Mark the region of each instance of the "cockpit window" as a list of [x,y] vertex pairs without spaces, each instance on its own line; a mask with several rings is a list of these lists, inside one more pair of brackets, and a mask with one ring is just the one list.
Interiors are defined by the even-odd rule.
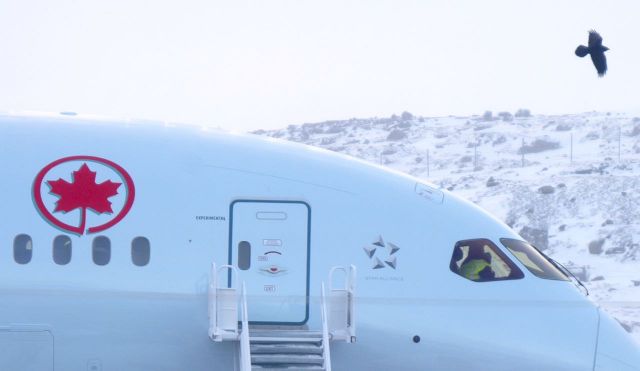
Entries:
[[524,241],[514,239],[502,238],[500,240],[502,244],[510,250],[513,254],[531,273],[540,278],[547,279],[568,281],[569,279],[566,275],[551,262],[536,248],[530,244]]
[[520,279],[524,277],[522,271],[494,244],[490,240],[484,239],[475,239],[473,240],[467,240],[456,243],[450,264],[451,271],[463,277],[476,282],[485,282],[505,280]]

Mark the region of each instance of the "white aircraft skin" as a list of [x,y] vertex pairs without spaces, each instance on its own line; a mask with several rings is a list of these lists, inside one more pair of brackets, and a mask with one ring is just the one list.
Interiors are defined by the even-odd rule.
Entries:
[[[234,135],[195,127],[95,120],[64,116],[6,116],[0,117],[0,310],[0,371],[238,370],[235,342],[214,343],[208,336],[207,290],[211,264],[237,263],[236,241],[258,229],[230,222],[243,223],[243,207],[275,214],[282,208],[299,221],[298,237],[308,232],[309,254],[308,282],[310,303],[307,322],[293,304],[291,312],[272,313],[249,303],[250,318],[262,322],[304,322],[309,329],[320,328],[319,298],[322,281],[329,285],[328,273],[333,266],[357,266],[356,303],[357,342],[331,342],[332,369],[338,370],[640,370],[640,350],[620,326],[586,297],[571,281],[536,278],[499,240],[503,238],[522,240],[514,231],[476,206],[420,180],[344,156],[305,146],[247,135]],[[456,242],[471,239],[490,239],[525,276],[519,279],[475,283],[451,271],[450,264]],[[55,181],[78,182],[83,164],[97,174],[95,183],[118,182],[117,195],[102,197],[113,207],[110,213],[96,206],[86,209],[86,226],[80,226],[82,207],[64,212],[55,209],[69,207]],[[272,276],[243,274],[248,285],[259,289],[273,281],[274,297],[304,281],[305,262],[281,260],[277,268],[285,273]],[[143,236],[150,241],[150,262],[139,267],[132,263],[132,239]],[[73,243],[70,263],[62,265],[53,261],[53,240],[66,235]],[[111,255],[109,263],[97,266],[92,259],[92,246],[99,235],[111,241]],[[27,234],[31,239],[32,259],[24,265],[14,261],[14,244]],[[131,207],[120,220],[100,231],[94,231],[118,216],[131,200]],[[380,239],[384,241],[370,257],[363,249]],[[288,236],[258,236],[273,241],[287,241]],[[59,226],[63,223],[80,229],[74,232]],[[373,269],[377,258],[384,266]],[[391,244],[400,249],[392,253]]]

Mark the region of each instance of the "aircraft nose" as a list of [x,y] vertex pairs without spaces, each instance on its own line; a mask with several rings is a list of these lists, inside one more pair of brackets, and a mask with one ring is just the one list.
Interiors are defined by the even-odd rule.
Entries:
[[598,338],[594,371],[640,371],[640,345],[624,330],[620,324],[600,309],[599,314],[600,319],[599,323]]

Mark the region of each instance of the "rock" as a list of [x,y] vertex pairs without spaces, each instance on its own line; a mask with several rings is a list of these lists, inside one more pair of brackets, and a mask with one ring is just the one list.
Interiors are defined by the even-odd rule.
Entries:
[[605,242],[605,239],[600,239],[589,242],[588,249],[591,254],[601,254],[603,251],[603,246]]
[[486,185],[487,187],[491,187],[499,185],[499,183],[492,177],[491,177],[487,180]]
[[626,251],[625,247],[619,246],[617,247],[613,247],[606,250],[605,253],[606,255],[621,254],[625,252]]
[[459,161],[461,163],[471,162],[472,160],[472,156],[466,155],[462,157],[461,157]]
[[420,163],[424,160],[423,159],[422,157],[416,157],[415,160],[415,162],[419,164]]
[[388,149],[384,149],[381,154],[384,155],[391,155],[396,153],[398,151],[394,148],[386,148]]
[[592,174],[594,171],[594,169],[580,169],[575,171],[576,174]]
[[610,219],[606,219],[608,220],[605,220],[605,222],[603,222],[601,226],[612,225],[613,223],[614,222]]
[[[640,135],[640,125],[635,125],[631,132],[630,131],[629,136],[636,136]],[[635,118],[634,121],[635,123]]]
[[599,134],[595,132],[589,132],[586,136],[587,139],[591,140],[595,140],[600,138]]
[[559,188],[566,188],[566,185],[564,183],[560,183],[556,186]]
[[327,137],[322,139],[320,144],[323,145],[329,145],[335,143],[336,139],[336,137]]
[[540,229],[524,226],[519,233],[524,239],[541,250],[545,250],[548,249],[548,231],[545,229]]
[[560,143],[543,139],[536,139],[532,143],[523,145],[518,151],[518,154],[538,153],[541,152],[560,148]]
[[410,121],[401,121],[397,126],[397,128],[406,129],[412,126]]
[[556,131],[567,131],[571,130],[571,126],[569,124],[563,123],[561,123],[556,126]]
[[335,124],[331,124],[325,131],[326,134],[336,134],[340,133],[344,131],[344,128],[340,126]]
[[503,135],[501,135],[493,141],[492,144],[494,146],[505,143],[506,141],[506,137]]
[[640,280],[632,280],[633,285],[636,287],[640,287]]
[[590,280],[593,281],[601,281],[606,279],[604,277],[600,275],[601,276],[597,276]]
[[509,122],[513,121],[513,115],[509,112],[500,112],[499,111],[498,116],[502,121]]
[[413,120],[414,116],[414,115],[409,112],[405,111],[401,114],[401,119],[404,121],[408,121]]
[[566,225],[564,224],[559,226],[559,231],[565,231],[566,229]]
[[545,186],[543,186],[538,189],[538,192],[542,194],[551,194],[555,192],[555,188],[553,186],[547,185]]
[[407,138],[407,134],[404,131],[396,129],[389,133],[387,140],[395,141],[402,140]]

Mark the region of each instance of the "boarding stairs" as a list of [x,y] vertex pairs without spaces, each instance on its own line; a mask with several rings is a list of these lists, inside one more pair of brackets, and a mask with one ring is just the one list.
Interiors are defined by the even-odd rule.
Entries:
[[[354,298],[356,270],[355,266],[343,267],[339,266],[331,268],[328,281],[333,285],[334,273],[341,271],[345,274],[344,286],[339,288],[330,287],[329,294],[325,296],[325,284],[321,283],[320,311],[321,315],[321,330],[302,329],[298,327],[253,327],[249,325],[245,284],[242,282],[240,289],[236,287],[220,287],[218,277],[221,272],[230,270],[237,277],[236,267],[228,265],[216,267],[215,262],[212,266],[208,295],[209,315],[209,336],[214,342],[237,341],[238,371],[274,371],[278,370],[331,371],[330,341],[338,341],[355,342]],[[234,276],[233,283],[239,282]]]

